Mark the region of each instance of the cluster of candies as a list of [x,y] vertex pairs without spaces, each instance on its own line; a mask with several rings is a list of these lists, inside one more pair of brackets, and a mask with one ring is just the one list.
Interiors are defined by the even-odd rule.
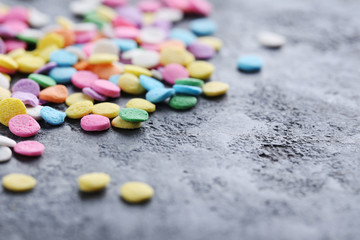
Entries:
[[[74,14],[83,16],[85,22],[75,23],[64,17],[57,17],[55,26],[45,26],[50,18],[35,9],[28,9],[21,7],[0,6],[0,123],[8,127],[13,134],[23,138],[33,136],[41,130],[38,121],[43,120],[51,125],[62,125],[66,117],[80,120],[81,128],[86,131],[105,131],[111,126],[124,129],[136,129],[149,118],[149,114],[156,110],[156,103],[167,102],[173,109],[184,110],[189,109],[196,105],[198,96],[202,94],[208,97],[213,97],[225,94],[229,87],[226,83],[211,81],[206,82],[214,72],[215,67],[205,60],[212,58],[222,46],[221,39],[211,36],[216,30],[216,24],[209,18],[199,18],[190,22],[189,29],[174,27],[174,24],[182,19],[186,12],[206,17],[212,10],[211,4],[205,0],[150,0],[140,1],[136,7],[127,5],[126,0],[107,0],[100,2],[96,0],[82,0],[71,2],[70,9]],[[6,137],[0,135],[0,161],[8,161],[11,157],[12,153],[9,147],[13,147],[16,153],[27,156],[40,156],[45,149],[44,145],[36,141],[24,141],[17,143]],[[134,95],[145,95],[145,99],[141,98],[132,98],[122,110],[117,104],[104,101],[120,97],[121,91]],[[19,80],[10,88],[11,75],[18,71],[29,74],[28,78]],[[68,107],[65,112],[46,105],[49,103],[66,103]],[[66,85],[71,83],[80,91],[69,96]],[[5,187],[8,182],[22,182],[16,176],[2,183]],[[102,182],[105,187],[108,181],[101,181],[94,177],[87,181],[93,182]],[[30,179],[19,177],[25,183]]]

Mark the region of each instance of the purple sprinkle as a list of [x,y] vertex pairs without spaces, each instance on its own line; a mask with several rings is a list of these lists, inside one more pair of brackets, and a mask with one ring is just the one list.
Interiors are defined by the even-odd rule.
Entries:
[[215,50],[212,47],[202,43],[198,42],[193,42],[188,48],[189,52],[190,52],[194,55],[196,59],[208,59],[212,58],[215,54]]
[[13,92],[11,95],[11,97],[19,99],[26,105],[33,107],[37,106],[39,103],[39,99],[33,94],[28,92],[24,92],[18,91],[17,92]]
[[107,97],[102,95],[98,93],[94,90],[88,87],[86,87],[82,89],[82,92],[86,95],[98,101],[106,101],[107,99]]
[[55,62],[50,62],[46,64],[35,71],[34,73],[39,73],[37,74],[47,72],[56,67],[57,67],[57,63]]
[[172,23],[168,21],[159,19],[157,20],[155,20],[155,21],[152,25],[156,27],[158,27],[162,29],[167,32],[169,32],[170,31],[172,27]]
[[0,37],[8,37],[12,38],[15,37],[15,33],[8,28],[7,26],[0,24]]
[[15,83],[12,88],[12,91],[15,92],[26,92],[31,93],[36,96],[38,96],[40,91],[40,87],[39,84],[34,81],[30,79],[21,79]]
[[39,100],[39,105],[45,105],[49,102],[41,99],[40,99]]
[[118,15],[130,21],[139,26],[141,25],[142,21],[142,15],[141,11],[137,8],[133,6],[124,6],[126,7],[121,7],[117,8],[117,11]]

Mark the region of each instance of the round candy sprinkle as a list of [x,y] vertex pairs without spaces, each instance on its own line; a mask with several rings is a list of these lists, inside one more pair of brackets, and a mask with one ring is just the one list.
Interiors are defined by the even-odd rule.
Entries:
[[11,96],[12,98],[16,98],[19,99],[26,105],[33,107],[37,106],[39,104],[39,100],[38,99],[34,94],[27,92],[15,91],[17,92],[12,93]]
[[106,102],[104,103],[99,103],[94,105],[92,112],[95,114],[104,116],[109,118],[113,118],[117,116],[119,114],[120,108],[117,104],[113,103]]
[[0,73],[0,87],[7,89],[9,89],[10,85],[9,81],[6,79],[4,75]]
[[140,80],[140,84],[147,90],[149,91],[149,90],[157,88],[164,88],[164,84],[157,80],[153,78],[149,77],[145,75],[140,75],[139,80]]
[[175,94],[175,90],[173,89],[161,88],[157,88],[151,90],[146,93],[146,100],[147,100],[153,103],[158,103],[163,101],[167,99]]
[[[138,95],[143,93],[146,91],[140,83],[139,78],[135,75],[129,73],[125,73],[120,76],[118,80],[118,85],[120,86],[121,90],[127,93]],[[144,76],[146,75],[142,75],[140,76]]]
[[113,119],[111,123],[113,127],[119,128],[122,129],[137,129],[141,127],[141,122],[130,122],[126,121],[119,116],[117,116],[117,117]]
[[81,191],[89,193],[90,192],[97,192],[103,190],[107,186],[110,181],[110,176],[104,173],[94,172],[95,173],[91,173],[85,174],[83,175],[78,178],[78,184]]
[[40,91],[40,87],[39,84],[34,81],[30,79],[21,79],[15,83],[12,88],[12,91],[15,92],[19,91],[22,92],[27,92],[31,93],[36,96],[38,96]]
[[120,110],[119,116],[123,119],[129,122],[143,122],[149,119],[149,114],[144,110],[136,108],[124,108]]
[[262,32],[258,34],[258,41],[264,46],[270,48],[279,48],[285,44],[286,42],[286,38],[278,34],[270,32]]
[[218,38],[210,36],[205,36],[207,37],[201,37],[196,40],[201,43],[206,44],[212,47],[217,51],[219,51],[221,48],[223,44],[222,40],[221,40]]
[[198,59],[208,59],[212,58],[215,54],[215,52],[214,48],[206,44],[199,42],[193,42],[188,48],[189,52],[191,52],[197,60]]
[[93,109],[94,104],[90,101],[82,101],[72,104],[66,111],[67,118],[68,117],[73,119],[77,119],[82,118],[82,117],[91,113]]
[[92,72],[90,71],[86,71],[86,70],[84,71],[79,71],[72,75],[71,80],[73,84],[74,85],[79,88],[82,89],[86,87],[91,87],[92,83],[99,78],[98,77],[98,76]]
[[189,96],[177,95],[172,97],[169,103],[170,107],[171,107],[178,110],[186,110],[191,108],[195,106],[197,102],[197,98],[193,96]]
[[177,79],[185,78],[189,77],[189,73],[187,69],[179,64],[173,63],[168,65],[163,69],[162,73],[164,80],[170,84],[173,85]]
[[92,115],[88,115],[83,117],[81,120],[81,128],[86,131],[103,131],[109,129],[110,125],[110,121],[109,118],[99,115],[93,114]]
[[64,67],[73,65],[78,61],[78,57],[73,53],[65,50],[59,50],[52,52],[50,56],[50,61],[53,62],[57,63],[58,66],[64,66]]
[[4,188],[10,191],[17,192],[23,192],[31,190],[36,186],[36,179],[28,175],[17,173],[12,173],[14,174],[9,174],[3,177],[2,180],[2,184]]
[[25,114],[26,115],[17,115],[10,119],[9,124],[9,130],[15,135],[21,137],[28,137],[36,135],[39,131],[40,130],[40,126],[36,120],[30,116]]
[[139,77],[141,75],[151,76],[151,72],[148,69],[141,67],[133,65],[125,65],[124,68],[124,72],[126,73],[130,73],[135,75]]
[[8,126],[8,124],[11,118],[17,115],[24,114],[26,114],[26,108],[24,104],[21,100],[14,98],[6,98],[8,99],[1,100],[0,103],[0,123],[1,123],[6,126]]
[[93,99],[86,95],[82,93],[74,93],[70,95],[66,98],[65,104],[66,102],[66,105],[70,106],[75,103],[83,101],[89,101],[94,102],[94,99]]
[[0,146],[14,147],[16,144],[17,143],[13,140],[7,137],[0,135]]
[[229,85],[225,83],[219,82],[209,82],[205,84],[204,85],[202,89],[205,96],[210,97],[214,97],[222,95],[226,93],[229,88]]
[[134,98],[130,100],[129,100],[126,105],[126,108],[136,108],[144,110],[150,113],[154,112],[156,109],[156,105],[144,99],[140,98]]
[[174,89],[176,94],[182,94],[198,96],[199,95],[202,93],[202,89],[200,87],[184,85],[174,85],[173,88]]
[[10,98],[11,94],[12,93],[8,90],[2,87],[0,87],[0,101],[7,98]]
[[57,67],[57,63],[55,62],[50,62],[46,64],[38,69],[33,73],[37,73],[40,74],[46,72],[47,72],[56,67]]
[[183,79],[177,79],[175,82],[176,85],[186,85],[191,86],[202,87],[204,84],[203,80],[196,79],[194,78],[185,78]]
[[26,108],[26,114],[32,117],[36,120],[40,120],[42,119],[41,114],[41,110],[43,107],[39,105],[38,105],[34,107],[30,107]]
[[106,101],[107,99],[107,97],[98,93],[94,90],[89,87],[86,87],[82,89],[82,92],[86,95],[98,101]]
[[42,118],[48,123],[55,126],[58,125],[60,125],[65,122],[64,121],[66,116],[66,113],[59,111],[51,107],[47,106],[46,106],[42,108],[40,112]]
[[152,187],[145,183],[139,182],[128,182],[124,184],[123,184],[120,189],[121,198],[130,203],[140,203],[148,200],[152,198],[154,194],[154,191]]
[[1,146],[0,144],[0,163],[4,162],[9,161],[12,155],[12,152],[10,148],[6,146]]
[[170,35],[170,39],[176,39],[181,41],[187,46],[188,46],[192,43],[196,41],[196,37],[193,33],[186,29],[176,28],[175,28],[171,30]]
[[56,85],[56,81],[50,77],[49,77],[45,75],[33,73],[28,76],[29,78],[37,83],[42,87],[45,88]]
[[64,84],[70,83],[71,81],[72,76],[77,72],[75,68],[71,67],[54,67],[56,68],[51,69],[49,73],[49,76],[57,82],[57,83]]
[[63,85],[56,85],[47,88],[43,90],[39,93],[39,99],[49,102],[56,103],[61,103],[65,102],[66,98],[68,97],[68,93],[67,88]]
[[36,141],[21,141],[23,142],[18,142],[14,147],[14,151],[18,154],[26,156],[39,156],[43,153],[45,149],[44,145]]
[[210,78],[213,73],[215,69],[215,67],[210,63],[203,61],[196,61],[192,63],[187,67],[190,77],[199,79],[206,80]]
[[97,92],[105,96],[115,98],[120,96],[120,89],[118,86],[111,82],[107,80],[103,80],[99,79],[101,80],[96,80],[91,84],[91,88]]
[[198,19],[191,21],[189,26],[191,31],[195,33],[196,35],[200,36],[204,36],[211,35],[215,32],[217,28],[216,24],[213,20],[206,18],[201,18],[203,19]]
[[252,73],[250,72],[256,72],[260,71],[263,65],[263,61],[260,57],[253,55],[247,55],[239,57],[237,64],[237,66],[240,71]]

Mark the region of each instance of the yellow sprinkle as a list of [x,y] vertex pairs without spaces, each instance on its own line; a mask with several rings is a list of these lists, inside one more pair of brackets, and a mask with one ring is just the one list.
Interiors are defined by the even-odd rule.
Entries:
[[97,53],[99,54],[94,54],[90,56],[89,61],[90,64],[100,64],[116,62],[119,60],[117,55],[113,54],[103,53]]
[[204,95],[208,96],[209,97],[214,97],[222,95],[226,93],[229,88],[229,85],[225,83],[221,82],[209,82],[205,84],[204,84],[202,88]]
[[141,75],[152,76],[152,74],[148,69],[141,67],[133,65],[125,65],[124,68],[124,73],[130,73],[137,76],[138,78]]
[[109,7],[102,5],[101,5],[97,8],[96,12],[98,16],[106,21],[110,22],[111,21],[116,18],[117,13],[116,12],[115,10]]
[[141,94],[145,92],[145,90],[140,83],[139,79],[138,77],[134,75],[129,73],[124,73],[126,74],[123,74],[119,77],[118,84],[120,86],[121,90],[127,93],[139,95],[137,94]]
[[110,118],[114,118],[119,115],[120,108],[117,104],[106,102],[102,103],[99,103],[94,105],[92,112],[95,114],[101,115]]
[[209,36],[205,36],[207,37],[200,37],[196,40],[203,43],[214,48],[217,51],[219,51],[221,48],[223,44],[222,40],[218,38]]
[[111,121],[113,127],[124,129],[136,129],[141,127],[141,122],[129,122],[124,120],[119,116],[118,116]]
[[81,191],[86,192],[97,192],[103,190],[107,185],[110,181],[110,176],[104,173],[96,172],[92,173],[88,173],[83,175],[78,178],[78,184]]
[[4,68],[8,69],[12,71],[17,69],[18,68],[18,64],[10,57],[6,55],[0,54],[0,66]]
[[186,54],[186,50],[183,49],[178,47],[168,47],[161,50],[160,58],[160,62],[164,65],[167,65],[173,63],[177,63],[181,65],[186,65],[186,63],[188,59],[188,55]]
[[152,198],[154,194],[154,191],[152,187],[145,183],[139,182],[128,182],[124,184],[123,184],[120,189],[120,194],[122,198],[126,201],[130,203],[138,203],[146,201]]
[[143,16],[143,23],[146,25],[150,25],[154,22],[155,18],[155,17],[154,13],[144,13]]
[[188,66],[195,61],[195,56],[191,53],[187,51],[185,51],[186,57],[185,66]]
[[57,18],[56,16],[56,21],[59,25],[65,29],[69,29],[69,30],[73,28],[74,24],[71,20],[63,16],[58,16]]
[[16,63],[17,62],[19,66],[18,69],[20,72],[27,73],[32,73],[41,67],[45,64],[45,62],[43,58],[37,56],[25,55],[16,59]]
[[64,38],[60,35],[56,33],[50,33],[46,35],[43,38],[38,41],[37,45],[37,49],[43,49],[48,47],[52,45],[56,45],[59,48],[63,48],[65,44]]
[[33,189],[36,185],[36,179],[31,176],[23,174],[15,173],[11,174],[8,174],[2,178],[2,183],[3,187],[10,191],[19,192],[29,191],[29,190]]
[[7,55],[12,58],[15,59],[27,53],[26,52],[23,48],[19,48],[14,50],[13,50],[8,53]]
[[70,95],[66,98],[66,102],[65,103],[69,106],[70,106],[75,103],[78,102],[83,101],[87,101],[85,100],[89,101],[94,102],[94,101],[95,100],[90,97],[82,93],[74,93]]
[[129,100],[126,105],[126,108],[136,108],[144,110],[150,113],[154,112],[156,109],[156,105],[144,99],[140,98],[134,98],[130,100]]
[[1,123],[6,126],[8,126],[8,123],[11,118],[17,115],[24,114],[26,114],[26,108],[24,104],[21,100],[14,98],[7,98],[0,101],[0,123]]
[[67,117],[74,119],[78,119],[91,113],[94,105],[93,104],[91,101],[86,101],[88,100],[84,101],[77,102],[73,104],[67,109],[66,110]]
[[10,98],[11,94],[12,93],[8,90],[2,87],[0,87],[0,101],[7,98]]
[[203,61],[196,61],[192,63],[187,67],[188,71],[189,71],[190,77],[205,80],[210,78],[215,69],[214,65],[213,65],[210,63]]

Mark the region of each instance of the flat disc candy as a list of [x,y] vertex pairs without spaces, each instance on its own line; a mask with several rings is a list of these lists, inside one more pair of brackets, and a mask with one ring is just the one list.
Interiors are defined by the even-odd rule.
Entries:
[[44,145],[36,141],[23,141],[18,143],[17,143],[14,148],[14,151],[18,154],[26,156],[39,156],[43,153],[45,149]]
[[187,96],[177,95],[173,97],[172,97],[169,103],[170,107],[180,110],[186,110],[191,108],[195,106],[197,102],[197,98],[193,96]]
[[193,42],[188,48],[189,51],[194,55],[196,59],[208,59],[212,58],[215,54],[216,52],[213,47],[210,46],[206,44],[199,42]]
[[154,190],[152,187],[145,183],[139,182],[128,182],[124,184],[123,184],[120,189],[120,194],[123,199],[128,202],[133,203],[138,203],[146,201],[150,199],[151,199],[154,194]]
[[1,162],[5,162],[9,160],[10,160],[11,156],[12,156],[12,152],[10,148],[6,146],[0,146],[0,164]]
[[40,126],[36,120],[30,116],[28,115],[18,115],[10,119],[9,124],[9,130],[15,135],[21,137],[28,137],[36,135],[39,131],[40,130]]
[[21,100],[14,98],[6,98],[8,99],[1,100],[0,103],[0,123],[1,123],[6,126],[8,126],[8,124],[11,118],[17,115],[24,114],[26,114],[26,108],[24,104]]
[[88,115],[83,117],[81,120],[81,128],[86,131],[102,131],[107,130],[110,126],[110,122],[109,118],[100,115],[92,114],[93,115]]
[[22,92],[28,92],[33,94],[36,96],[38,96],[40,91],[40,87],[39,84],[34,81],[30,79],[21,79],[15,83],[12,88],[12,91],[15,92],[19,91]]
[[246,55],[239,58],[237,64],[239,70],[245,72],[256,72],[260,71],[263,65],[263,61],[260,57],[253,55]]
[[66,117],[66,113],[59,111],[51,107],[47,106],[46,106],[42,108],[40,112],[42,118],[48,123],[55,126],[64,123],[65,117]]
[[120,89],[118,86],[111,82],[107,80],[96,80],[92,83],[91,87],[92,89],[101,94],[105,96],[115,98],[120,96]]
[[149,115],[145,110],[134,108],[124,108],[122,109],[121,109],[119,114],[121,118],[129,122],[143,122],[149,119]]
[[14,174],[9,174],[3,177],[2,182],[3,187],[10,191],[17,192],[21,192],[28,191],[34,188],[36,184],[36,179],[28,175],[16,173],[12,173]]
[[28,92],[24,92],[18,91],[17,92],[13,92],[13,95],[12,93],[11,97],[19,99],[26,105],[33,107],[37,106],[39,103],[39,99],[33,94]]
[[56,85],[56,81],[50,77],[49,77],[45,75],[33,73],[34,74],[30,74],[29,77],[30,79],[36,82],[42,87],[44,88]]

